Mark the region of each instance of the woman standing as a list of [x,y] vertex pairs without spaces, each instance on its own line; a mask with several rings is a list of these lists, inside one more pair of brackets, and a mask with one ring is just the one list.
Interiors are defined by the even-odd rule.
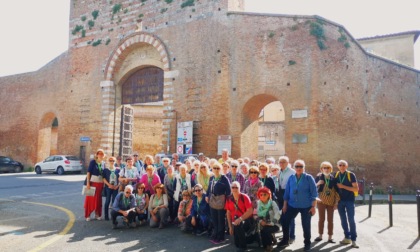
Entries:
[[103,149],[98,149],[95,155],[95,157],[90,163],[88,169],[86,180],[86,187],[88,191],[91,186],[96,188],[94,196],[86,196],[84,204],[86,222],[91,220],[90,216],[93,211],[95,212],[95,219],[101,220],[102,210],[102,201],[103,179],[103,170],[104,172],[103,162],[105,155]]
[[242,193],[244,189],[245,180],[244,176],[238,172],[239,161],[233,160],[230,165],[231,169],[230,169],[231,171],[225,176],[229,179],[230,183],[235,182],[233,181],[238,181],[240,185],[241,191]]
[[270,166],[266,163],[261,163],[259,166],[259,170],[260,174],[259,179],[263,182],[263,186],[264,186],[270,189],[273,200],[277,200],[276,196],[275,195],[276,190],[275,189],[275,183],[273,179],[273,178],[268,175],[269,167]]
[[213,175],[212,171],[211,173],[210,171],[207,164],[203,162],[203,163],[200,164],[200,170],[197,177],[197,183],[202,185],[204,191],[207,192],[209,184],[210,179]]
[[168,207],[168,199],[164,189],[164,185],[160,183],[159,183],[155,185],[154,189],[156,193],[152,195],[149,202],[149,206],[148,210],[149,210],[151,216],[150,221],[150,227],[155,227],[159,226],[159,229],[162,229],[167,222],[167,220],[169,212]]
[[241,163],[243,164],[240,164],[240,171],[243,176],[244,176],[245,180],[247,180],[249,176],[249,165],[245,163]]
[[254,209],[256,209],[257,205],[257,190],[263,186],[262,180],[261,182],[258,177],[259,173],[259,169],[255,166],[251,166],[249,170],[249,176],[245,183],[244,192],[244,193],[248,195],[251,200]]
[[145,184],[141,183],[137,183],[136,192],[134,196],[135,196],[136,204],[136,211],[138,220],[140,225],[147,221],[147,212],[149,201],[149,197],[147,193],[145,193]]
[[139,175],[139,173],[137,169],[133,164],[133,158],[130,156],[129,155],[126,159],[126,166],[121,172],[120,170],[120,175],[119,180],[121,184],[120,187],[120,191],[124,191],[123,190],[126,185],[132,185],[134,188],[134,186],[138,179]]
[[279,231],[279,227],[277,224],[280,218],[280,211],[278,206],[276,202],[272,198],[272,193],[270,189],[266,187],[263,187],[258,190],[257,194],[259,199],[257,203],[257,216],[259,220],[259,224],[262,243],[263,247],[264,247],[265,251],[272,251],[276,241],[274,234]]
[[187,166],[184,164],[182,164],[179,169],[180,173],[176,176],[174,198],[174,211],[178,211],[179,205],[179,204],[182,200],[182,192],[185,190],[189,190],[187,191],[191,192],[191,188],[195,185],[191,180],[191,175],[187,173]]
[[321,241],[323,236],[325,217],[325,212],[327,212],[328,230],[328,243],[336,243],[332,238],[333,232],[333,222],[334,210],[337,210],[338,204],[340,198],[338,193],[337,182],[332,174],[333,167],[331,163],[326,161],[322,162],[320,167],[321,173],[316,177],[315,181],[318,188],[319,199],[317,203],[319,218],[318,226],[319,236],[314,241]]
[[206,200],[210,206],[210,211],[213,225],[214,225],[213,233],[210,240],[213,244],[218,244],[225,241],[225,215],[226,214],[225,205],[226,197],[231,194],[231,190],[229,181],[225,175],[221,174],[222,165],[218,162],[214,162],[212,169],[214,176],[210,178],[209,187],[207,191],[207,195]]
[[168,199],[168,205],[170,220],[170,222],[173,222],[175,220],[176,216],[176,212],[174,209],[174,202],[173,198],[174,192],[174,184],[175,178],[174,169],[171,165],[167,167],[167,174],[165,175],[164,182],[165,191],[166,191]]
[[148,165],[146,168],[146,173],[142,175],[141,180],[140,178],[139,183],[142,183],[147,186],[146,187],[145,191],[149,196],[155,193],[154,188],[155,185],[162,182],[161,181],[160,178],[157,173],[154,172],[154,168],[155,169],[153,165]]
[[108,160],[109,165],[107,167],[104,171],[104,178],[103,178],[105,194],[106,197],[104,211],[105,216],[105,220],[109,221],[109,207],[110,203],[112,205],[118,193],[119,186],[118,183],[119,174],[120,170],[115,168],[115,163],[116,159],[114,157],[110,157]]

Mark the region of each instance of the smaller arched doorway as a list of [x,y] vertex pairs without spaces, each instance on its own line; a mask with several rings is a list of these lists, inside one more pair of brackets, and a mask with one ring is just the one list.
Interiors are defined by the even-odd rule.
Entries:
[[41,120],[38,131],[37,157],[37,162],[44,160],[48,156],[57,154],[58,150],[58,132],[59,122],[55,114],[51,112],[45,114]]
[[285,146],[285,129],[284,125],[285,121],[285,112],[282,103],[275,97],[263,94],[255,96],[246,103],[242,111],[242,129],[241,136],[241,156],[262,161],[269,157],[277,158],[286,153]]

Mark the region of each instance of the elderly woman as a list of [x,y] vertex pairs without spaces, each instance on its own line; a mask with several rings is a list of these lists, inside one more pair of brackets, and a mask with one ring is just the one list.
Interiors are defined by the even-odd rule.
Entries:
[[235,181],[238,181],[240,185],[241,190],[242,193],[244,189],[245,180],[244,176],[240,173],[238,172],[239,162],[235,160],[232,160],[230,164],[231,170],[226,176],[230,182],[231,183]]
[[210,240],[213,244],[218,244],[225,241],[225,215],[226,214],[225,207],[225,198],[231,194],[230,182],[225,175],[221,174],[222,165],[218,162],[214,162],[212,169],[214,176],[210,178],[209,185],[207,192],[206,200],[210,206],[210,210],[213,226],[214,226],[213,233]]
[[139,183],[142,183],[146,185],[146,187],[145,191],[149,196],[155,193],[154,188],[155,185],[159,183],[161,183],[160,177],[154,172],[155,169],[153,165],[148,165],[146,168],[146,173],[142,175],[141,180],[140,178]]
[[133,189],[132,185],[127,185],[124,190],[124,192],[120,192],[117,196],[113,204],[113,209],[111,212],[112,221],[113,229],[117,228],[118,223],[117,221],[117,217],[119,216],[123,216],[124,223],[128,226],[131,227],[136,227],[135,219],[136,215],[135,206],[136,208],[136,203],[134,195],[132,195]]
[[193,234],[200,236],[208,232],[210,220],[210,208],[208,204],[205,199],[205,195],[203,191],[203,188],[201,184],[195,184],[193,191],[196,197],[193,198],[193,202],[191,212],[190,218],[187,218],[187,228],[189,227],[193,229]]
[[255,227],[252,216],[253,212],[252,204],[250,199],[247,195],[240,192],[240,183],[237,181],[233,181],[231,187],[232,195],[227,198],[225,207],[226,211],[226,215],[227,221],[229,228],[229,233],[234,236],[234,242],[237,250],[241,251],[245,251],[247,246],[246,233],[250,230]]
[[137,183],[136,188],[135,198],[137,207],[136,208],[137,217],[140,225],[147,221],[147,212],[149,201],[149,197],[147,193],[145,193],[145,188],[146,188],[144,183]]
[[193,169],[189,172],[191,176],[192,181],[194,181],[194,184],[197,184],[197,177],[200,171],[200,167],[201,163],[199,160],[195,160],[192,165]]
[[170,222],[173,222],[175,220],[176,216],[176,212],[174,208],[174,202],[173,198],[175,187],[175,182],[174,184],[175,178],[174,170],[172,166],[168,166],[167,169],[167,174],[165,175],[164,182],[165,190],[167,194],[168,202],[168,206],[169,212]]
[[167,219],[169,214],[168,205],[168,200],[167,196],[165,192],[164,185],[160,183],[159,183],[154,186],[154,189],[156,193],[151,196],[149,203],[149,207],[148,209],[151,216],[150,221],[150,227],[155,227],[159,226],[159,229],[162,229],[167,222]]
[[254,166],[251,166],[249,170],[249,176],[245,183],[245,184],[243,192],[248,195],[251,200],[254,209],[256,209],[257,205],[257,190],[263,186],[263,182],[259,180],[258,175],[259,177],[259,171],[258,167]]
[[230,172],[231,168],[230,164],[229,162],[226,162],[222,163],[222,174],[226,175]]
[[259,222],[260,232],[263,248],[264,246],[265,251],[272,251],[276,241],[274,234],[280,230],[277,224],[280,218],[280,211],[278,206],[276,202],[272,198],[272,193],[270,189],[266,187],[261,187],[257,193],[258,197],[257,206],[257,215]]
[[94,196],[87,196],[86,195],[84,205],[86,222],[91,220],[90,216],[92,212],[95,212],[95,217],[97,220],[101,220],[102,210],[102,201],[103,179],[103,175],[104,171],[103,162],[105,155],[104,151],[102,149],[98,149],[93,160],[90,161],[86,178],[86,189],[89,190],[91,186],[96,188]]
[[271,193],[273,199],[276,200],[277,198],[275,195],[276,190],[275,189],[275,183],[273,179],[273,178],[268,175],[269,169],[269,165],[265,163],[261,163],[259,166],[259,170],[260,174],[259,179],[263,182],[263,186],[264,186],[270,189]]
[[186,220],[191,214],[191,210],[193,202],[191,198],[191,195],[189,191],[188,190],[184,190],[182,193],[183,200],[181,201],[179,205],[177,218],[180,223],[178,227],[180,227],[181,231],[189,231],[186,224]]
[[249,166],[248,164],[244,162],[245,163],[240,164],[240,173],[244,176],[245,180],[247,180],[249,176]]
[[186,190],[191,191],[191,188],[195,185],[191,179],[191,175],[187,173],[187,166],[184,164],[182,164],[179,169],[180,173],[176,175],[175,182],[174,203],[174,208],[176,212],[177,210],[178,212],[179,204],[182,200],[182,191]]
[[212,171],[211,173],[210,171],[207,164],[205,163],[201,163],[200,166],[200,170],[197,177],[197,183],[202,185],[204,191],[206,192],[208,188],[210,179],[213,175]]
[[138,171],[133,162],[134,162],[132,157],[130,156],[129,155],[126,159],[126,167],[122,170],[120,171],[120,175],[119,179],[120,183],[120,191],[122,191],[124,187],[124,186],[129,185],[135,186],[135,184],[140,176]]
[[119,186],[118,184],[119,172],[121,171],[114,166],[116,160],[113,156],[108,159],[109,166],[108,164],[107,167],[104,171],[104,176],[103,181],[105,185],[104,187],[106,200],[105,201],[104,212],[105,216],[105,220],[109,221],[109,207],[114,201],[118,193]]
[[319,218],[318,224],[318,228],[319,236],[314,241],[321,241],[323,236],[325,217],[325,212],[327,212],[328,228],[328,243],[336,243],[332,238],[333,232],[333,222],[334,210],[337,209],[340,198],[338,193],[337,182],[332,174],[333,167],[331,163],[325,161],[321,163],[320,168],[321,173],[316,177],[315,181],[318,188],[319,199],[317,203]]

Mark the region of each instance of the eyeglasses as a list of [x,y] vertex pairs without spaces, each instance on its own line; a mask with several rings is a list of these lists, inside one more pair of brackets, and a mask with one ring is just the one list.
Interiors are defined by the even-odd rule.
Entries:
[[165,162],[170,162],[168,160],[164,160],[166,161],[162,161]]
[[207,168],[205,166],[201,166],[200,169]]
[[230,187],[233,189],[238,189],[238,187]]
[[218,167],[214,167],[211,169],[216,170],[220,170],[220,168]]
[[196,189],[198,190],[194,190],[194,192],[201,192],[203,190],[200,189]]
[[322,169],[326,170],[331,169],[330,167],[323,167]]
[[116,162],[113,160],[109,160],[109,162]]
[[299,166],[293,166],[296,168],[303,168],[303,166],[301,165],[297,165]]
[[126,192],[124,193],[126,194],[130,194],[132,193],[128,191]]
[[145,187],[140,187],[137,189],[143,189],[144,191]]
[[139,155],[134,155],[132,156],[137,157]]
[[260,193],[260,196],[268,196],[268,194],[266,193]]
[[233,168],[237,168],[239,166],[234,165],[230,166]]
[[158,189],[163,189],[161,187],[157,187],[159,188],[155,188]]
[[267,171],[267,169],[258,169],[261,171]]
[[343,164],[339,164],[339,167],[345,167],[347,165]]
[[249,174],[258,174],[258,172],[252,171],[254,172],[249,172]]

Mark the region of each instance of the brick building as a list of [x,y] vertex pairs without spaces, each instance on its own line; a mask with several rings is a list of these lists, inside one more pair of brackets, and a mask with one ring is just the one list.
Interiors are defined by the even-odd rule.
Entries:
[[[243,12],[243,0],[112,0],[71,0],[70,27],[70,41],[68,50],[38,71],[0,78],[1,93],[0,152],[30,165],[54,153],[66,153],[89,157],[97,148],[104,148],[109,155],[117,155],[124,151],[124,146],[132,146],[143,154],[175,151],[177,122],[194,121],[194,153],[203,152],[210,157],[217,154],[217,135],[232,135],[232,157],[258,156],[258,120],[261,109],[271,102],[280,101],[284,109],[284,148],[291,160],[302,158],[307,162],[309,172],[316,173],[321,162],[325,160],[335,162],[339,159],[346,159],[358,176],[381,185],[393,185],[402,189],[413,189],[419,184],[420,142],[419,124],[420,114],[420,71],[366,52],[345,28],[331,21],[315,16],[269,15]],[[122,115],[123,107],[127,116]]]

